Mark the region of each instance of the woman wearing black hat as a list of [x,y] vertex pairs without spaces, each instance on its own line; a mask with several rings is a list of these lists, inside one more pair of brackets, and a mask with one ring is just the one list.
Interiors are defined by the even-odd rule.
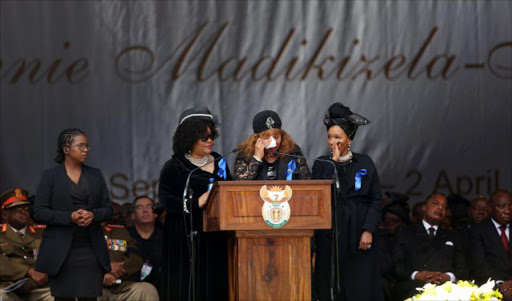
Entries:
[[[159,203],[167,212],[164,228],[164,243],[163,274],[161,296],[161,300],[189,300],[189,294],[192,294],[192,280],[195,287],[196,300],[228,300],[227,245],[226,237],[220,232],[202,232],[202,211],[206,203],[211,185],[214,181],[230,180],[230,174],[225,161],[218,153],[212,151],[215,139],[218,135],[216,128],[217,124],[215,116],[211,114],[207,107],[195,107],[182,113],[179,119],[179,124],[173,138],[173,157],[165,163],[160,174],[159,189]],[[192,230],[197,232],[195,247],[195,270],[191,271],[190,258],[191,250],[187,236],[191,232],[190,213],[193,218]],[[188,194],[192,192],[192,197],[185,206],[182,200],[188,175],[192,172]]]
[[85,133],[78,129],[66,129],[59,135],[57,153],[55,160],[59,165],[45,171],[39,184],[34,204],[34,218],[39,222],[47,225],[43,237],[35,266],[36,270],[48,274],[51,293],[57,300],[75,300],[75,296],[80,300],[95,300],[102,295],[103,284],[112,285],[112,282],[107,283],[108,279],[115,280],[115,271],[111,272],[111,268],[107,246],[101,226],[101,222],[108,221],[112,215],[111,203],[108,189],[100,170],[84,164],[88,156],[90,148]]
[[254,134],[250,136],[238,146],[238,153],[235,164],[235,171],[234,178],[237,180],[280,180],[303,179],[309,179],[311,176],[307,163],[299,147],[287,133],[281,129],[282,123],[280,118],[276,112],[268,110],[257,113],[253,120],[253,128]]
[[[334,172],[333,164],[326,161],[332,161],[336,167],[339,177],[340,188],[333,202],[333,230],[323,230],[315,232],[316,254],[316,260],[314,278],[315,282],[315,292],[318,300],[330,300],[332,287],[337,300],[371,301],[382,300],[382,296],[377,248],[373,247],[376,234],[381,216],[381,192],[380,183],[377,171],[373,162],[369,156],[352,152],[350,147],[359,126],[369,124],[368,120],[361,116],[353,113],[340,103],[335,103],[329,107],[328,113],[324,116],[324,123],[327,129],[327,142],[331,152],[331,156],[322,156],[318,158],[325,161],[316,161],[313,167],[313,179],[332,179]],[[333,232],[338,241],[332,241]]]

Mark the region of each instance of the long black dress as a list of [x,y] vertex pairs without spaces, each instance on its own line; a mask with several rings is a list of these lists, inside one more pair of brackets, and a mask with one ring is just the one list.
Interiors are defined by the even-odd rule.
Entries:
[[[381,277],[378,258],[377,237],[377,230],[381,215],[381,192],[379,176],[373,162],[369,156],[354,153],[352,161],[345,163],[335,163],[339,174],[341,191],[337,196],[336,209],[335,213],[338,219],[337,229],[338,233],[341,291],[335,300],[374,301],[382,300]],[[331,270],[331,260],[332,234],[331,230],[321,230],[315,232],[316,258],[314,278],[315,287],[314,292],[318,300],[330,300]],[[315,161],[313,168],[313,179],[332,179],[334,171],[332,164],[325,162]],[[370,231],[373,235],[373,247],[366,251],[358,249],[361,235],[364,230]],[[356,189],[356,174],[364,169],[367,175],[362,176],[360,189]],[[322,156],[317,159],[331,160],[329,156]]]
[[[184,214],[183,208],[182,197],[187,176],[196,166],[187,160],[183,154],[174,154],[172,158],[165,163],[161,172],[159,186],[159,202],[167,211],[164,232],[163,276],[160,294],[162,300],[188,300],[189,290],[190,264],[188,240],[187,236],[190,230],[189,214]],[[198,200],[201,195],[206,192],[211,182],[224,180],[224,178],[218,175],[219,165],[217,159],[213,174],[199,169],[191,175],[190,186],[193,191],[192,207],[193,223],[193,229],[198,233],[196,243],[196,300],[228,300],[227,240],[223,232],[202,232],[202,209],[198,207]],[[232,179],[226,166],[226,180]],[[216,159],[221,156],[216,153],[211,153]]]

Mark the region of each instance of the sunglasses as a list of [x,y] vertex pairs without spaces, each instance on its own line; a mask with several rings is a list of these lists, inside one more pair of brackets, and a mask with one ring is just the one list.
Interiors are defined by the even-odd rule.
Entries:
[[200,137],[200,140],[203,142],[207,142],[210,138],[213,141],[219,136],[215,133],[210,133],[212,134],[205,134]]

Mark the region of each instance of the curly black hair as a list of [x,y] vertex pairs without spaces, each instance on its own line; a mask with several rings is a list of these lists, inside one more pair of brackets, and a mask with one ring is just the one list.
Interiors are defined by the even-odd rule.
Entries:
[[194,144],[204,136],[208,131],[208,127],[211,131],[212,139],[218,138],[218,131],[216,130],[214,122],[210,120],[200,119],[189,119],[191,120],[186,120],[181,124],[178,127],[173,137],[173,149],[174,153],[179,154],[184,154],[192,151]]
[[86,134],[81,130],[77,128],[69,128],[61,132],[58,138],[57,145],[57,151],[56,149],[57,154],[54,160],[55,160],[56,163],[60,164],[64,162],[65,156],[63,149],[64,147],[69,146],[71,145],[75,136],[82,135],[86,136]]

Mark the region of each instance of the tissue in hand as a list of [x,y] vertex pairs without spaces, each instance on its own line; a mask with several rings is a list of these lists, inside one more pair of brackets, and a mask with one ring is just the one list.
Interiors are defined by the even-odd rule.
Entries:
[[272,137],[270,137],[271,141],[265,148],[268,149],[272,148],[276,146],[277,146],[276,139],[275,141],[274,137],[270,136]]

